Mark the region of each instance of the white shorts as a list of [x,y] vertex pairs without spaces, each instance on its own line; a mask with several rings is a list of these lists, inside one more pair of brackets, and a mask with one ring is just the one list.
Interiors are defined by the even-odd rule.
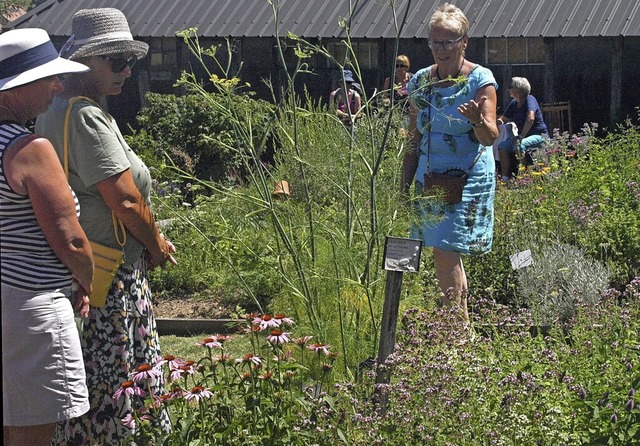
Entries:
[[3,426],[27,426],[51,423],[76,417],[88,411],[89,405],[84,366],[79,336],[74,319],[73,309],[69,298],[70,288],[38,293],[21,290],[1,284],[2,357]]

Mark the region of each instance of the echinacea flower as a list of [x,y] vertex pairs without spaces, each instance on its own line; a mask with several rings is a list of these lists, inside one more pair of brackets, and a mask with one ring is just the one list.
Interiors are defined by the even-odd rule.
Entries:
[[222,343],[219,342],[216,336],[212,336],[214,337],[208,337],[202,340],[203,341],[196,342],[195,346],[201,346],[206,347],[211,349],[214,348],[222,348]]
[[209,398],[213,396],[212,392],[202,386],[196,386],[191,389],[191,391],[186,393],[185,398],[188,401],[193,401],[191,400],[199,401],[200,399]]
[[316,343],[317,344],[311,344],[306,347],[318,354],[323,353],[326,355],[329,355],[329,349],[332,345]]
[[294,323],[294,321],[286,316],[284,313],[277,313],[274,315],[274,319],[280,321],[280,324],[284,324],[293,325]]
[[130,429],[135,429],[136,427],[136,422],[135,418],[131,413],[127,413],[121,420],[122,425],[126,426]]
[[234,337],[227,335],[216,335],[216,340],[221,343],[223,343],[232,339]]
[[238,363],[244,363],[256,365],[260,365],[262,362],[262,358],[251,353],[247,353],[249,354],[246,354],[241,358],[236,359],[235,362]]
[[170,381],[174,381],[185,375],[191,375],[195,373],[197,365],[194,361],[184,361],[175,369],[171,370],[170,377]]
[[275,318],[268,314],[264,314],[264,315],[256,317],[252,322],[253,325],[258,325],[262,331],[263,330],[269,328],[279,327],[281,324],[281,320]]
[[176,356],[170,355],[166,355],[164,356],[158,360],[156,366],[161,367],[165,365],[166,364],[169,368],[170,370],[174,369],[178,367],[183,363],[184,363],[184,360],[174,357]]
[[312,336],[303,336],[305,337],[298,338],[293,341],[302,348],[314,337]]
[[128,396],[136,395],[142,397],[146,396],[146,392],[141,388],[137,386],[134,381],[129,380],[122,383],[120,387],[116,390],[113,396],[114,399],[117,400],[123,395]]
[[152,385],[158,381],[162,379],[162,373],[159,369],[155,368],[148,364],[145,364],[138,366],[135,372],[131,373],[134,382],[144,381],[148,380]]
[[272,330],[270,335],[266,337],[267,341],[268,341],[274,344],[283,344],[289,342],[290,338],[290,333],[281,331],[282,330]]

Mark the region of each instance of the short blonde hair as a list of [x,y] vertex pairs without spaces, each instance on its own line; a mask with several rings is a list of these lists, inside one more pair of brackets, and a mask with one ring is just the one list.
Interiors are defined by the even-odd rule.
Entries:
[[401,63],[399,64],[405,65],[408,69],[410,66],[410,61],[407,55],[398,55],[396,59],[396,64]]
[[440,26],[446,29],[457,33],[461,37],[468,34],[469,28],[469,21],[463,12],[455,5],[448,3],[444,3],[436,8],[430,19],[428,27],[429,35],[431,35],[432,28],[436,26]]

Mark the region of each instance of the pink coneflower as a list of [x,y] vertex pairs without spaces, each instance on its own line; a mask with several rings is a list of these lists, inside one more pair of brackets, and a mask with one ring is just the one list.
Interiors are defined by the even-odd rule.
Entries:
[[209,398],[213,396],[212,392],[202,386],[194,386],[185,396],[186,401],[193,401],[191,400],[199,401],[200,399]]
[[174,381],[185,375],[191,375],[195,373],[197,365],[194,361],[184,361],[179,366],[172,370],[169,377],[170,381]]
[[295,343],[302,348],[304,348],[309,341],[314,337],[312,336],[303,336],[305,337],[298,338],[294,340]]
[[275,318],[268,314],[265,314],[256,318],[251,322],[255,325],[259,325],[261,330],[269,328],[279,327],[281,324],[281,320]]
[[294,324],[294,321],[286,316],[284,313],[276,313],[274,316],[275,319],[280,321],[281,324],[285,324],[292,325]]
[[265,372],[265,373],[260,375],[259,378],[259,379],[264,380],[270,380],[273,374],[272,372]]
[[142,397],[143,397],[147,394],[143,389],[135,385],[134,381],[124,381],[121,385],[115,392],[113,396],[114,399],[117,400],[123,395],[128,396],[136,395]]
[[222,348],[222,343],[219,342],[216,336],[212,336],[214,337],[208,337],[196,343],[195,345],[210,348]]
[[247,327],[243,328],[243,332],[248,334],[252,333],[256,333],[259,332],[263,330],[260,325],[254,324],[250,325],[252,326],[245,326]]
[[121,420],[122,425],[126,426],[130,429],[135,429],[136,427],[136,421],[132,414],[131,413],[127,413]]
[[184,363],[184,360],[174,357],[176,356],[170,355],[165,355],[157,361],[157,366],[160,367],[164,366],[166,364],[169,368],[170,370],[174,369],[178,367]]
[[236,359],[235,362],[238,363],[244,363],[256,365],[260,365],[262,362],[262,358],[251,353],[247,353],[249,354],[246,354],[241,358]]
[[290,338],[289,339],[290,333],[284,332],[280,330],[272,330],[270,335],[266,337],[267,341],[268,341],[274,344],[283,344],[289,342]]
[[227,335],[215,335],[216,339],[218,342],[223,343],[231,340],[234,337]]
[[162,378],[162,372],[148,364],[144,364],[137,367],[136,371],[130,374],[135,382],[144,381],[149,380],[152,385]]
[[330,345],[317,343],[316,344],[312,344],[307,346],[308,349],[313,350],[316,354],[324,353],[325,355],[329,355],[329,351]]

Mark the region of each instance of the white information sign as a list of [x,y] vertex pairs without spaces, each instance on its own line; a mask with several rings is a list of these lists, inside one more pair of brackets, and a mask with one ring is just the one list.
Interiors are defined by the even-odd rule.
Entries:
[[393,237],[388,236],[385,241],[384,262],[384,269],[389,271],[416,272],[419,270],[422,241],[417,239]]
[[532,265],[533,263],[532,255],[530,250],[526,250],[521,252],[514,254],[509,257],[511,262],[512,269],[515,270],[523,268]]

